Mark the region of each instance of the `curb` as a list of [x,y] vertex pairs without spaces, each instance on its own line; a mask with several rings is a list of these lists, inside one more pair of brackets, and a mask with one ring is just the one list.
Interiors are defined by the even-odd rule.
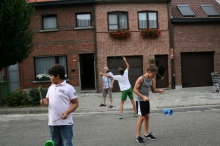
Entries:
[[[47,114],[48,112],[47,106],[43,108],[14,108],[16,109],[10,108],[5,108],[1,109],[0,107],[0,115],[21,114],[19,115],[32,114]],[[158,113],[162,111],[163,111],[164,108],[174,108],[176,110],[181,109],[188,108],[192,109],[200,107],[204,108],[219,107],[220,105],[220,103],[216,103],[214,104],[198,104],[184,105],[178,106],[180,105],[170,106],[161,106],[156,108],[152,108],[151,111],[151,113]],[[89,114],[90,113],[98,113],[115,112],[119,112],[119,109],[77,109],[76,111],[71,114],[77,113],[75,114],[85,113]],[[123,109],[123,111],[127,112],[129,111],[133,112],[133,108],[125,108],[127,109]],[[205,106],[207,107],[204,107]]]

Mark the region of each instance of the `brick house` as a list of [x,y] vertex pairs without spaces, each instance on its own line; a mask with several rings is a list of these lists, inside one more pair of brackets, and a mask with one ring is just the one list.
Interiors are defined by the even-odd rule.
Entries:
[[[60,1],[38,0],[35,4],[35,0],[29,0],[30,3],[34,2],[35,10],[36,10],[33,17],[33,21],[31,25],[33,27],[35,34],[34,43],[34,47],[32,52],[29,57],[19,64],[18,75],[20,79],[20,86],[17,86],[25,89],[35,88],[41,85],[46,88],[51,84],[49,78],[43,79],[38,79],[36,76],[40,74],[47,74],[47,71],[53,64],[58,63],[62,64],[65,67],[67,80],[71,85],[76,86],[83,85],[84,88],[88,88],[95,91],[95,80],[94,59],[95,47],[94,24],[94,0],[74,1]],[[9,86],[13,84],[13,79],[10,80],[10,76],[13,76],[13,71],[9,71],[11,67],[9,67],[8,72],[9,79],[8,77]],[[13,89],[13,85],[11,88]]]
[[[33,21],[31,25],[34,29],[35,34],[33,51],[30,56],[18,65],[10,66],[7,72],[10,91],[17,86],[26,89],[35,88],[41,85],[46,88],[50,85],[49,79],[40,79],[35,76],[42,74],[47,74],[47,70],[55,63],[59,63],[65,66],[67,82],[76,87],[80,87],[79,91],[92,92],[100,92],[101,78],[98,73],[103,70],[103,66],[108,66],[114,74],[117,74],[117,67],[126,67],[120,56],[125,56],[130,65],[129,78],[133,88],[136,79],[145,72],[148,66],[148,59],[153,58],[157,60],[156,64],[159,68],[161,72],[156,81],[157,88],[167,88],[171,83],[171,70],[170,51],[169,12],[170,0],[116,0],[64,0],[60,1],[54,0],[30,0],[29,3],[34,3],[36,11],[33,17]],[[109,31],[113,31],[117,29],[128,30],[133,34],[127,39],[116,39],[109,36]],[[161,36],[153,38],[144,38],[140,35],[140,31],[147,28],[161,29]],[[114,91],[120,91],[116,81]],[[16,72],[17,77],[16,86],[13,78]]]
[[[114,1],[116,0],[96,0],[95,12],[96,22],[96,29],[97,51],[97,65],[98,72],[103,70],[103,66],[108,66],[113,73],[113,74],[117,74],[117,68],[120,67],[126,68],[125,64],[121,56],[127,57],[127,60],[130,65],[129,75],[129,79],[132,86],[133,87],[138,77],[144,73],[145,73],[148,66],[148,59],[153,58],[157,60],[156,64],[162,72],[161,74],[162,78],[158,77],[156,81],[156,86],[160,88],[164,88],[168,87],[171,83],[171,75],[169,54],[170,50],[169,33],[169,0],[134,0],[136,1],[126,0],[127,1],[120,0]],[[147,28],[157,28],[161,30],[161,36],[154,38],[144,38],[140,35],[140,31]],[[118,29],[127,30],[131,31],[132,35],[126,39],[119,39],[113,38],[109,36],[109,32],[113,31]],[[119,91],[118,83],[115,81],[113,91]],[[99,84],[101,84],[101,78],[99,75]]]
[[171,0],[171,19],[172,27],[171,29],[172,33],[171,42],[171,47],[174,51],[174,68],[171,69],[174,70],[172,75],[175,80],[175,84],[176,88],[196,87],[205,86],[212,86],[211,72],[215,71],[220,72],[220,47],[220,36],[219,38],[220,30],[220,4],[215,0],[198,0],[194,1],[184,0]]

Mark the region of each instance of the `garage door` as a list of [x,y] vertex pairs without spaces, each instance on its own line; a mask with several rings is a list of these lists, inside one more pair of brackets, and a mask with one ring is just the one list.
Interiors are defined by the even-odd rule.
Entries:
[[[130,66],[129,73],[129,80],[130,82],[132,90],[138,77],[140,77],[143,73],[143,61],[142,56],[126,56],[126,59]],[[114,75],[118,75],[118,67],[122,67],[124,70],[126,67],[126,65],[122,57],[121,56],[119,57],[109,57],[107,58],[108,66],[110,70],[113,74]],[[118,83],[118,81],[115,81],[113,86],[113,92],[119,92],[120,90]]]
[[215,71],[214,70],[214,52],[196,52],[192,53],[181,53],[181,61],[182,79],[182,86],[183,88],[188,87],[195,87],[208,86],[212,86],[211,72]]

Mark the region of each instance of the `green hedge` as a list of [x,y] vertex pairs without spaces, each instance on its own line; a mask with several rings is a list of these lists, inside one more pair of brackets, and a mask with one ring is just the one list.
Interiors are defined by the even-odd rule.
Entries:
[[[34,106],[40,105],[40,101],[39,103],[40,99],[40,97],[39,90],[37,88],[32,88],[34,89],[31,89],[29,93],[29,97],[31,102],[31,105]],[[42,98],[45,98],[46,97],[47,89],[41,89],[43,88],[40,89],[42,96]]]
[[28,103],[28,94],[21,88],[20,88],[16,90],[11,93],[8,94],[4,99],[4,104],[6,104],[8,106],[14,106],[27,105]]
[[[36,106],[40,105],[40,97],[39,90],[36,88],[31,89],[28,95],[22,88],[20,88],[16,90],[11,93],[8,94],[4,99],[1,104],[3,105],[10,106],[19,106],[23,105]],[[41,87],[40,91],[41,90],[42,97],[44,98],[46,97],[47,89],[42,89]]]

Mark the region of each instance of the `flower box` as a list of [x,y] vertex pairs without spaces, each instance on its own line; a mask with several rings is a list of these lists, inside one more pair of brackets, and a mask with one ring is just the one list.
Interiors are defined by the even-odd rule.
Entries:
[[161,34],[161,30],[153,28],[147,28],[149,29],[144,29],[140,31],[140,35],[145,38],[152,38],[159,37]]
[[36,80],[41,81],[46,81],[50,80],[50,76],[46,74],[39,74],[36,76]]
[[109,32],[109,36],[113,38],[124,39],[126,39],[130,37],[131,35],[131,31],[130,30],[126,30],[118,29],[119,30],[111,31]]

